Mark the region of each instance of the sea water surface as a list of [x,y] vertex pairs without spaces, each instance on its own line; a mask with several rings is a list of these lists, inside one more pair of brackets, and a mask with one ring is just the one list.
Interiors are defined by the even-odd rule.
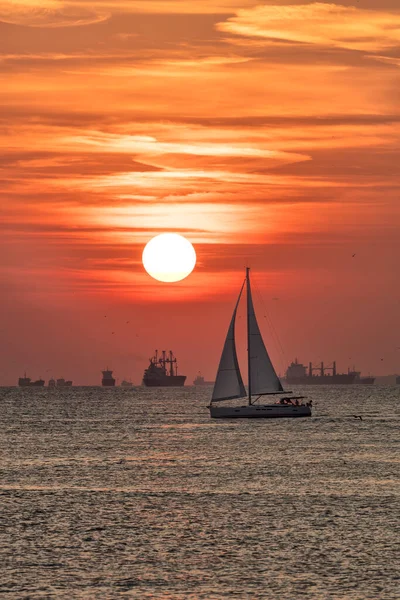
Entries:
[[140,388],[0,389],[0,501],[1,505],[0,590],[5,598],[74,598],[99,599],[128,598],[181,600],[233,598],[295,600],[303,597],[315,599],[390,600],[400,598],[399,552],[399,463],[400,387],[354,386],[310,387],[305,390],[314,403],[313,418],[265,420],[210,420],[207,408],[211,388],[144,389]]

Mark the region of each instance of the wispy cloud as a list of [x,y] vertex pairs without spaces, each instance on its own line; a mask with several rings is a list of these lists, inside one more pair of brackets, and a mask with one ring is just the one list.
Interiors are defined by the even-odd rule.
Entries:
[[74,4],[58,0],[0,0],[0,21],[13,24],[34,27],[62,27],[81,26],[100,22],[109,17],[110,12],[102,10],[95,10],[91,5],[79,3]]
[[[37,260],[47,260],[46,243],[56,248],[59,265],[68,264],[71,251],[83,261],[81,269],[90,277],[92,263],[85,260],[96,247],[107,279],[107,253],[118,250],[128,271],[130,253],[135,251],[135,266],[143,243],[156,232],[173,228],[190,235],[203,249],[209,271],[216,268],[207,246],[252,246],[251,255],[257,246],[297,244],[319,247],[336,243],[348,244],[373,234],[381,241],[389,231],[388,213],[395,214],[399,185],[397,170],[400,130],[397,57],[398,26],[396,13],[323,3],[255,6],[256,2],[91,2],[20,2],[14,4],[10,21],[31,26],[21,28],[0,24],[1,76],[0,195],[8,257],[22,241]],[[77,34],[69,25],[88,24],[111,14],[112,18]],[[0,2],[3,17],[12,4]],[[110,275],[110,287],[117,286],[114,275]]]
[[[400,208],[399,0],[321,1],[293,0],[0,0],[0,309],[5,315],[1,363],[12,385],[25,366],[37,377],[45,364],[74,377],[81,370],[81,383],[98,382],[99,370],[112,357],[130,373],[129,357],[136,334],[145,355],[163,342],[189,361],[182,372],[201,368],[212,373],[244,264],[252,264],[262,288],[282,311],[280,329],[290,355],[311,359],[311,348],[322,357],[341,357],[344,328],[360,356],[366,347],[379,366],[382,348],[398,333],[398,280]],[[169,288],[154,281],[142,270],[141,255],[145,243],[154,235],[167,230],[178,231],[195,243],[199,263],[191,277]],[[87,375],[87,356],[93,361],[93,377]],[[63,349],[57,367],[52,361],[57,349]],[[34,356],[38,366],[29,367],[25,356]],[[196,342],[189,353],[187,331]],[[113,310],[122,323],[110,325]],[[147,364],[138,364],[137,382]],[[374,314],[374,327],[364,327]],[[76,353],[78,333],[81,354]]]
[[400,45],[400,13],[376,10],[367,10],[353,6],[342,6],[335,3],[317,3],[294,5],[264,5],[237,11],[236,15],[217,25],[220,31],[247,37],[258,37],[271,40],[284,41],[358,50],[375,51]]
[[[103,21],[114,14],[207,14],[225,14],[244,6],[251,6],[256,3],[252,0],[192,0],[188,2],[184,0],[50,0],[0,0],[0,21],[20,25],[32,27],[66,27],[87,25]],[[121,32],[119,35],[120,39],[131,39],[135,34]]]

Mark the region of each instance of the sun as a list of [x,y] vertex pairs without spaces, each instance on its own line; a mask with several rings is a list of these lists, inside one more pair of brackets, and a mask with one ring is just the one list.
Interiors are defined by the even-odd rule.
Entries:
[[196,262],[196,253],[192,244],[184,237],[178,234],[172,233],[164,233],[152,238],[146,245],[143,251],[142,258],[143,265],[148,274],[156,280],[164,282],[177,282],[187,277],[194,269]]

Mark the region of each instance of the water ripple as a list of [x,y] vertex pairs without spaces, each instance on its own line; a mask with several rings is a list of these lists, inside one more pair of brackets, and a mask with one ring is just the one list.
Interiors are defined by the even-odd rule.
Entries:
[[[206,407],[208,390],[189,388],[173,390],[74,388],[67,390],[0,389],[0,499],[2,509],[0,515],[0,591],[8,598],[112,599],[121,597],[172,600],[208,600],[229,598],[293,600],[304,597],[320,600],[397,600],[399,596],[398,539],[399,507],[399,456],[400,389],[357,386],[307,389],[316,406],[312,419],[226,422],[210,421]],[[353,414],[363,414],[362,422],[353,418]]]

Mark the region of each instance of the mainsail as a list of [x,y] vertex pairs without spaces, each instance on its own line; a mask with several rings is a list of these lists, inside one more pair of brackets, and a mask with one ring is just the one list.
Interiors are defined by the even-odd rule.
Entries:
[[216,378],[211,401],[218,401],[244,397],[246,393],[239,367],[236,351],[235,338],[235,322],[238,305],[243,291],[244,283],[243,283],[232,317],[226,338]]
[[258,395],[283,392],[283,388],[269,357],[262,338],[255,314],[252,298],[250,286],[249,272],[247,272],[247,300],[248,322],[248,342],[250,354],[249,357],[249,377],[251,384],[251,394]]

